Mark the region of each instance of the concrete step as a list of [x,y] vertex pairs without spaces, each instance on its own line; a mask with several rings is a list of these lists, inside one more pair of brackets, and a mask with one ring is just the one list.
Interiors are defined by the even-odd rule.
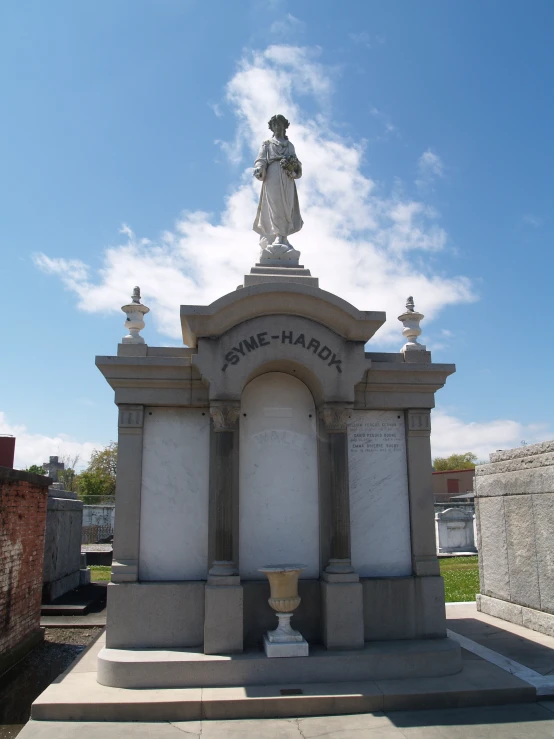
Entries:
[[98,681],[106,686],[151,689],[155,688],[234,687],[259,685],[354,682],[380,679],[437,677],[455,674],[462,669],[461,651],[457,641],[446,639],[388,641],[368,643],[360,650],[326,650],[323,646],[311,645],[309,656],[302,657],[269,659],[262,650],[251,650],[231,655],[206,655],[199,649],[140,650],[104,648],[98,654]]
[[174,721],[214,719],[294,717],[418,709],[462,707],[535,701],[535,688],[483,660],[467,659],[460,673],[448,677],[365,681],[346,683],[313,683],[222,688],[158,689],[154,690],[114,688],[97,684],[95,672],[70,672],[61,682],[52,684],[32,705],[32,719],[47,721],[98,721],[100,716],[102,721]]

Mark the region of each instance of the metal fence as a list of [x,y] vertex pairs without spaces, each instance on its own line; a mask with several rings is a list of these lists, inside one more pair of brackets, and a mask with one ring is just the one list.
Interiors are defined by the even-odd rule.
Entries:
[[82,527],[82,538],[81,543],[85,544],[110,543],[112,537],[114,532],[113,526],[105,526],[92,525]]

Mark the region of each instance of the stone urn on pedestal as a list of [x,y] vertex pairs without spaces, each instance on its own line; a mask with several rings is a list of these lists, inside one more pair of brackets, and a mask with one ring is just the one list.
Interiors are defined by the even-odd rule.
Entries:
[[299,632],[291,628],[290,621],[294,610],[299,606],[301,599],[298,594],[298,579],[300,574],[307,566],[294,564],[292,565],[275,565],[262,567],[258,570],[267,575],[269,581],[271,594],[268,603],[275,610],[279,622],[277,628],[264,634],[264,649],[267,657],[285,657],[308,656],[309,652],[309,645]]

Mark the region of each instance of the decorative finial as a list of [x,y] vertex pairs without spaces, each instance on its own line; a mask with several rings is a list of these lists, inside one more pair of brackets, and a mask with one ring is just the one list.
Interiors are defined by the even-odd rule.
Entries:
[[131,295],[132,303],[122,306],[121,310],[125,313],[127,317],[124,323],[125,328],[129,330],[129,334],[122,339],[122,344],[145,344],[144,338],[140,335],[140,331],[145,327],[145,323],[142,317],[151,310],[146,306],[140,303],[141,298],[139,286],[135,286]]
[[422,331],[419,325],[425,315],[415,311],[414,300],[412,296],[408,296],[406,303],[406,312],[397,317],[403,323],[404,327],[401,333],[407,338],[407,343],[400,349],[404,353],[407,351],[426,351],[426,346],[421,344],[417,341],[417,337],[421,335]]

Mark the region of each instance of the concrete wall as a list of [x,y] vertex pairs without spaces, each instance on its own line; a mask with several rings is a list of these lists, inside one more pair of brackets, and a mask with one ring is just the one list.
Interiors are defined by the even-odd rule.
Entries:
[[0,675],[43,637],[39,628],[40,619],[45,525],[49,478],[0,467]]
[[479,466],[476,471],[476,507],[480,573],[480,595],[478,599],[478,608],[511,621],[515,619],[522,624],[525,617],[543,625],[538,630],[554,634],[554,441],[491,454],[489,464]]
[[43,597],[45,601],[50,601],[79,586],[80,582],[80,560],[82,529],[83,503],[76,499],[76,494],[67,491],[50,488],[48,495],[46,530],[44,544]]
[[113,530],[115,517],[115,504],[109,505],[84,505],[83,510],[83,528],[90,526],[107,527],[111,527]]

